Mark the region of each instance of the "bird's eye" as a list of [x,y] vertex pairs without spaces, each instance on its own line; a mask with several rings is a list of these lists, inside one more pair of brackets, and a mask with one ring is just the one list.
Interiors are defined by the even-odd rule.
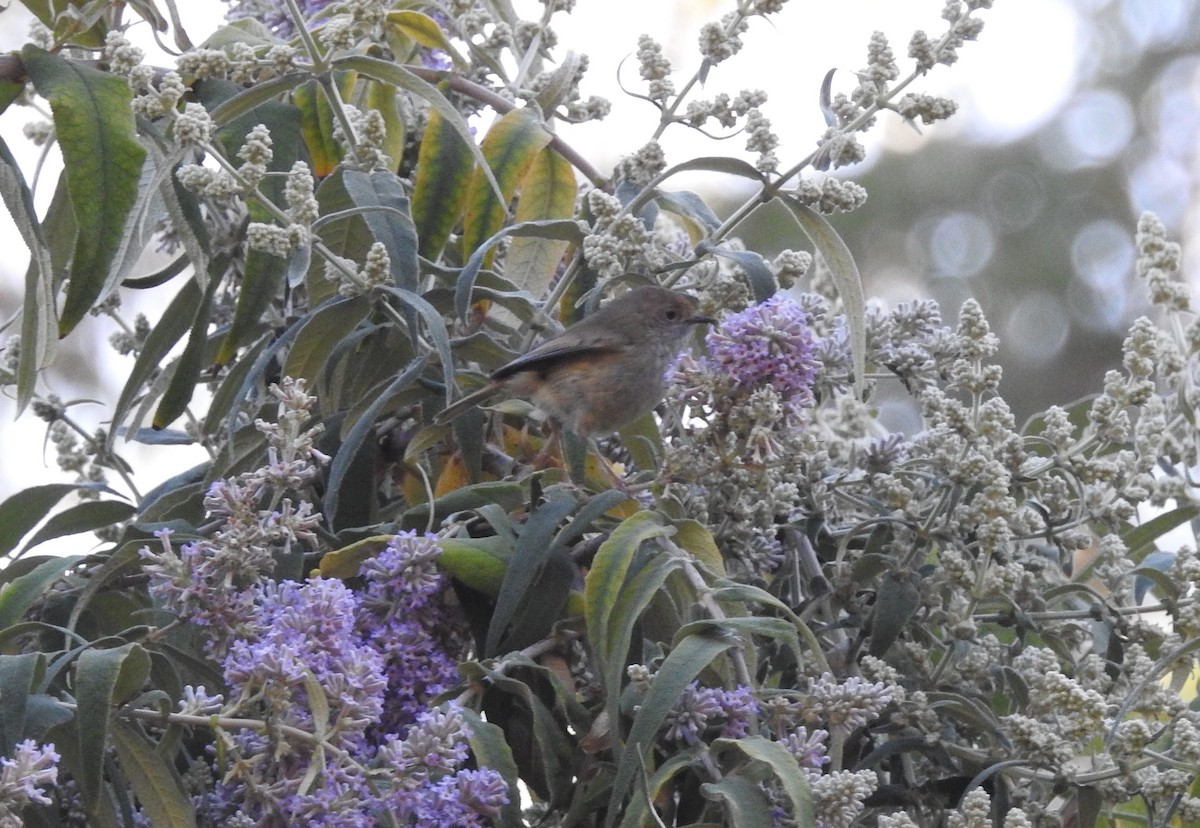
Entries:
[[669,321],[676,321],[679,317],[679,312],[674,309],[670,309],[666,311],[666,319]]

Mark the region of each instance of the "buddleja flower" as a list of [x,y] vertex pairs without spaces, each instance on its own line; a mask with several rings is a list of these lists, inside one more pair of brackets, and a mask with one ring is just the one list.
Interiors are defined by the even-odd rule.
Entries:
[[435,562],[441,551],[434,537],[408,532],[397,535],[379,555],[363,563],[359,574],[368,582],[356,614],[356,624],[365,644],[385,658],[387,685],[387,701],[376,731],[382,733],[398,733],[411,724],[432,698],[457,681],[457,656],[463,652],[465,638],[463,622],[441,599],[446,587],[446,578],[437,568]]
[[[273,32],[283,37],[289,37],[295,34],[293,22],[282,0],[227,0],[230,4],[230,8],[226,14],[226,19],[231,20],[252,18],[260,21]],[[334,0],[298,0],[297,5],[306,19],[331,4]]]
[[760,386],[769,385],[774,389],[780,401],[792,407],[812,405],[812,387],[817,375],[816,342],[809,326],[808,316],[802,305],[785,293],[777,293],[772,297],[739,313],[727,315],[706,338],[708,354],[703,364],[711,374],[728,378],[738,396],[747,396]]
[[445,708],[427,711],[421,714],[403,739],[392,735],[379,750],[379,758],[394,771],[395,784],[388,802],[392,812],[404,824],[466,828],[483,825],[483,819],[498,817],[501,807],[509,802],[507,785],[498,772],[488,768],[472,770],[463,767],[468,755],[467,741],[472,734],[460,707],[451,702]]
[[32,740],[26,740],[16,745],[12,757],[0,757],[0,828],[20,828],[24,823],[20,815],[25,806],[30,803],[52,804],[44,789],[54,785],[57,781],[59,755],[55,752],[53,744],[39,746]]

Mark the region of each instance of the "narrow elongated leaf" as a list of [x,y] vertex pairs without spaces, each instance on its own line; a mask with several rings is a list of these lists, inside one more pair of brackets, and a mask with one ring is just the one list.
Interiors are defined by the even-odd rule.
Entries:
[[303,84],[311,77],[308,73],[296,72],[260,81],[230,97],[210,111],[210,115],[217,128],[227,126],[238,118],[258,110],[264,104],[271,101]]
[[37,373],[52,362],[56,344],[53,308],[54,286],[54,268],[48,244],[37,216],[32,196],[17,161],[0,137],[0,194],[30,254],[31,260],[26,274],[25,297],[23,306],[20,363],[18,369],[18,414],[32,398]]
[[[491,171],[499,185],[498,192],[493,190],[483,168],[476,168],[467,192],[462,241],[464,254],[471,254],[499,231],[508,217],[508,205],[537,154],[550,142],[552,136],[532,110],[526,108],[510,111],[495,122],[481,143],[481,150]],[[487,268],[492,257],[490,249],[484,258],[483,266]]]
[[459,275],[455,289],[455,312],[461,318],[466,319],[470,309],[476,279],[488,255],[494,246],[505,237],[535,237],[573,242],[583,241],[584,233],[578,222],[571,220],[550,220],[511,225],[502,229],[476,249],[470,256]]
[[828,268],[842,302],[847,321],[854,376],[852,377],[856,398],[862,401],[865,388],[866,335],[865,320],[865,295],[859,270],[847,245],[825,217],[793,198],[783,198],[782,201],[811,240]]
[[295,343],[289,353],[284,369],[284,375],[313,381],[317,379],[334,345],[351,332],[365,319],[370,309],[370,304],[365,296],[343,298],[322,306],[306,316],[295,338]]
[[[503,730],[495,724],[483,720],[476,711],[462,707],[461,712],[470,729],[471,734],[469,742],[474,757],[479,766],[493,769],[503,777],[510,791],[518,790],[518,769],[511,749],[505,739]],[[505,828],[518,828],[522,823],[520,817],[520,804],[517,797],[510,796],[508,805],[502,807],[499,825]]]
[[[113,412],[113,423],[122,424],[142,393],[146,383],[158,369],[160,362],[194,323],[196,310],[201,301],[203,294],[197,282],[190,278],[181,288],[150,332],[130,371]],[[120,430],[115,428],[110,430],[110,444]]]
[[20,491],[0,503],[0,555],[6,555],[16,547],[22,538],[47,516],[63,497],[84,488],[95,487],[69,483],[57,483],[30,487]]
[[180,777],[172,763],[163,761],[163,757],[154,748],[132,725],[120,719],[114,719],[111,724],[110,733],[121,765],[151,825],[157,828],[191,828],[196,825],[194,809]]
[[496,537],[474,539],[445,539],[439,541],[442,551],[438,558],[438,565],[452,576],[477,591],[494,597],[498,595],[503,583],[507,560],[512,554],[501,554],[512,551],[504,539]]
[[1200,515],[1200,506],[1186,505],[1159,515],[1122,534],[1122,538],[1134,559],[1161,536]]
[[410,214],[409,202],[402,189],[396,175],[383,171],[368,173],[356,170],[346,170],[343,179],[344,186],[356,206],[370,209],[362,214],[376,241],[384,244],[390,259],[392,280],[395,285],[410,291],[416,291],[419,277],[416,229]]
[[762,302],[771,297],[778,289],[778,283],[766,262],[760,254],[752,251],[731,249],[701,241],[696,247],[696,253],[709,254],[730,260],[737,264],[747,276],[756,302]]
[[[552,542],[561,521],[574,510],[576,504],[573,498],[564,497],[546,503],[531,513],[517,540],[513,556],[509,562],[488,630],[484,651],[485,657],[496,655],[507,631],[519,612],[530,612],[534,586],[548,566],[553,555],[563,549]],[[561,601],[551,609],[556,614],[561,608]],[[565,591],[561,597],[565,601]]]
[[[739,776],[727,776],[718,782],[704,783],[701,787],[701,793],[708,799],[722,802],[728,816],[728,824],[740,826],[760,825],[764,826],[774,824],[771,804],[762,788],[750,779]],[[798,823],[802,825],[813,823]]]
[[30,608],[44,597],[45,590],[61,578],[84,557],[76,555],[60,558],[51,558],[40,563],[32,570],[0,586],[0,631],[19,622]]
[[475,163],[473,144],[464,140],[458,131],[437,111],[432,111],[420,144],[412,200],[412,212],[419,240],[419,255],[436,261],[455,225],[460,221]]
[[600,547],[585,580],[585,593],[586,603],[585,618],[589,641],[596,652],[606,658],[612,651],[612,644],[609,639],[610,617],[624,584],[635,554],[643,541],[653,537],[670,535],[674,529],[663,524],[655,512],[641,511],[623,521]]
[[77,534],[111,526],[127,519],[135,513],[135,507],[130,504],[118,501],[85,501],[50,518],[46,523],[22,548],[22,554],[37,545],[56,538]]
[[[734,643],[732,639],[703,635],[695,635],[687,638],[669,654],[660,667],[650,688],[637,710],[628,738],[621,753],[610,797],[606,825],[613,825],[633,782],[635,775],[643,766],[646,753],[651,749],[655,736],[672,708],[690,682],[714,659]],[[769,824],[769,820],[765,823],[734,823],[740,825]]]
[[655,195],[655,201],[665,210],[694,223],[705,231],[711,231],[717,229],[721,223],[719,218],[698,194],[688,191],[658,191]]
[[433,109],[441,114],[474,153],[477,163],[483,167],[485,176],[496,193],[502,192],[500,187],[479,148],[474,142],[470,127],[455,107],[436,87],[420,78],[401,65],[393,62],[363,55],[353,55],[338,58],[333,61],[335,68],[354,71],[383,82],[392,84],[415,94],[424,99]]
[[601,661],[610,717],[617,717],[622,680],[626,672],[626,659],[632,645],[635,626],[643,613],[659,592],[669,575],[681,566],[681,561],[665,553],[659,553],[630,574],[612,605],[606,634],[607,652],[602,655]]
[[739,752],[751,760],[763,763],[769,767],[793,806],[792,817],[799,826],[815,825],[815,817],[811,793],[806,772],[800,766],[796,758],[783,743],[756,736],[748,736],[738,739],[718,739],[713,742],[713,750],[719,752],[730,750]]
[[428,360],[428,355],[422,355],[411,362],[405,369],[375,400],[359,419],[343,441],[330,465],[324,508],[326,518],[332,523],[338,507],[341,487],[346,475],[381,411],[392,399],[398,393],[413,384],[424,368]]
[[882,578],[872,616],[871,629],[870,654],[882,658],[900,635],[904,628],[920,606],[920,593],[910,574],[902,576],[893,573],[889,573]]
[[251,248],[246,251],[245,263],[233,318],[214,359],[215,364],[219,366],[228,365],[236,355],[238,348],[262,329],[262,320],[265,312],[282,290],[288,265],[284,259],[257,249]]
[[435,519],[439,520],[453,513],[477,508],[489,504],[498,504],[506,510],[518,509],[525,501],[525,493],[520,484],[506,481],[480,483],[454,490],[430,503],[421,503],[405,512],[400,522],[401,528],[410,529],[424,526],[428,521],[431,510]]
[[[573,218],[578,187],[571,164],[549,146],[538,152],[520,184],[520,195],[514,217],[515,223]],[[517,286],[535,296],[544,295],[569,245],[569,240],[522,236],[514,239],[505,257],[505,276]]]
[[[389,286],[383,289],[398,299],[403,306],[416,312],[425,324],[425,333],[437,353],[442,366],[442,374],[445,385],[449,387],[453,384],[454,368],[448,333],[444,318],[425,298],[413,292],[400,287]],[[409,332],[411,341],[417,346],[419,341],[418,332],[414,329]]]
[[384,136],[381,142],[381,148],[393,161],[393,169],[404,155],[407,138],[407,126],[404,120],[400,94],[392,85],[379,82],[369,78],[361,79],[361,83],[366,89],[366,108],[380,113],[384,127]]
[[139,644],[129,644],[113,649],[85,649],[75,663],[75,689],[78,707],[76,718],[79,764],[74,770],[86,808],[92,812],[101,796],[103,785],[103,764],[108,742],[109,722],[114,705],[124,700],[125,690],[135,684],[140,686],[149,670],[149,656]]
[[314,174],[320,180],[332,174],[343,156],[342,146],[333,138],[333,123],[332,112],[328,102],[315,78],[294,89],[293,101],[300,112],[301,133],[304,144],[308,151]]
[[27,705],[29,698],[33,692],[38,673],[45,669],[45,656],[40,653],[22,653],[11,655],[0,655],[0,755],[11,757],[15,745],[25,737]]
[[49,100],[54,117],[56,135],[64,157],[64,170],[79,231],[71,264],[71,275],[59,321],[59,337],[68,334],[101,297],[109,267],[119,247],[126,219],[137,198],[139,176],[146,153],[137,140],[131,105],[132,93],[126,80],[54,55],[30,44],[22,50],[21,59],[39,93]]
[[456,64],[461,64],[463,60],[435,20],[427,15],[420,12],[406,9],[388,12],[384,25],[396,28],[417,43],[427,48],[445,52],[453,58]]
[[225,260],[223,256],[214,260],[206,288],[198,306],[193,309],[194,315],[188,341],[175,366],[174,372],[153,417],[152,426],[155,430],[164,428],[183,414],[193,395],[201,372],[205,366],[204,359],[208,341],[208,328],[211,323],[210,307],[221,280],[218,274],[224,270]]

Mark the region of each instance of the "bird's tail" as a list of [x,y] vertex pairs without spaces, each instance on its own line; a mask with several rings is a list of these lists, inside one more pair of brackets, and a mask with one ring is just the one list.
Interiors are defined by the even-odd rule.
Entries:
[[436,414],[433,421],[437,424],[445,424],[474,406],[483,402],[497,391],[496,384],[489,383],[457,400]]

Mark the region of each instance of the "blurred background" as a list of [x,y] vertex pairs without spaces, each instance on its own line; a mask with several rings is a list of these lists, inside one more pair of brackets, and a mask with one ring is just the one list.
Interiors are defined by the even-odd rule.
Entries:
[[[997,0],[978,41],[964,45],[958,65],[937,68],[910,90],[948,96],[960,103],[958,115],[921,132],[885,114],[867,138],[868,161],[838,173],[864,185],[871,195],[863,210],[833,219],[857,258],[871,296],[888,305],[931,295],[952,323],[964,298],[978,297],[1001,341],[1002,388],[1020,420],[1052,403],[1067,403],[1099,389],[1103,371],[1118,366],[1125,328],[1147,308],[1133,276],[1133,234],[1138,213],[1153,209],[1185,247],[1185,268],[1194,285],[1200,243],[1195,197],[1200,166],[1200,22],[1196,0]],[[711,72],[699,97],[760,87],[770,95],[764,109],[779,137],[782,169],[812,150],[825,127],[817,102],[822,77],[835,68],[835,90],[852,88],[872,30],[884,31],[907,74],[906,44],[915,28],[940,35],[942,0],[843,0],[837,4],[791,0],[777,16],[752,22],[743,51]],[[734,8],[730,0],[579,0],[573,14],[555,16],[559,55],[571,48],[591,58],[582,92],[610,98],[614,113],[602,123],[563,128],[560,133],[603,171],[646,142],[658,121],[651,105],[623,96],[619,86],[641,90],[634,53],[639,33],[652,34],[676,67],[677,89],[698,68],[698,28]],[[59,396],[114,400],[131,362],[107,349],[107,324],[89,319],[61,351],[61,369],[46,385]],[[14,423],[11,401],[0,398],[0,499],[31,484],[64,479],[42,447],[44,426],[28,415]],[[6,213],[0,213],[0,322],[18,313],[27,258]],[[749,246],[767,255],[805,243],[784,211],[765,211],[740,229]],[[698,155],[745,155],[741,135],[717,144],[674,126],[662,140],[670,164]],[[40,158],[20,134],[36,112],[14,108],[0,116],[0,133],[32,177]],[[680,177],[671,186],[696,190],[724,211],[751,195],[740,181]],[[192,41],[199,42],[218,25],[227,6],[217,0],[178,3]],[[0,49],[15,49],[25,41],[29,15],[18,3],[0,13]],[[149,468],[129,451],[145,490],[192,462],[196,457]],[[156,64],[168,63],[141,26],[131,33]],[[128,307],[157,316],[144,297],[130,297]],[[516,2],[527,18],[541,16],[540,3]],[[912,428],[913,418],[892,412],[892,428]],[[45,182],[58,173],[53,154],[39,173]],[[38,202],[44,206],[53,188],[42,186]]]

